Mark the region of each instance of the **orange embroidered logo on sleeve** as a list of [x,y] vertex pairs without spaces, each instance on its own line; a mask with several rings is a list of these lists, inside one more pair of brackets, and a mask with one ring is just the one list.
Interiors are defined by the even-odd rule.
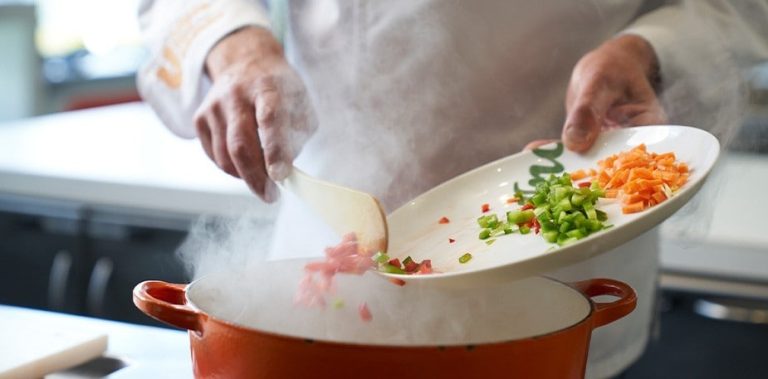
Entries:
[[156,75],[164,84],[173,89],[179,89],[183,80],[183,74],[182,63],[194,39],[204,30],[220,18],[221,14],[218,12],[211,12],[209,4],[202,4],[192,9],[175,23],[162,49],[162,55],[157,66]]
[[180,61],[174,52],[167,46],[163,47],[162,55],[163,61],[162,65],[158,67],[156,73],[159,79],[169,87],[175,89],[179,88],[181,84],[182,76]]

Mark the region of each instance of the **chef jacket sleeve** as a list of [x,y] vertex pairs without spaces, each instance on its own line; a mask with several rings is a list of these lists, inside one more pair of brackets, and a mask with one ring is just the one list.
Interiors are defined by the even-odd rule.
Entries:
[[209,50],[224,36],[242,27],[251,25],[269,27],[269,21],[266,10],[258,1],[239,0],[142,0],[139,10],[139,19],[145,43],[149,51],[148,62],[139,70],[137,84],[142,98],[150,105],[169,129],[179,136],[190,138],[195,137],[194,114],[211,84],[204,70],[204,63]]
[[737,116],[743,112],[745,70],[762,61],[768,60],[768,2],[761,0],[742,0],[734,1],[712,0],[683,0],[672,1],[636,19],[624,32],[644,37],[653,47],[659,60],[662,89],[661,98],[672,122],[686,123],[708,129],[716,133],[729,129],[740,121]]

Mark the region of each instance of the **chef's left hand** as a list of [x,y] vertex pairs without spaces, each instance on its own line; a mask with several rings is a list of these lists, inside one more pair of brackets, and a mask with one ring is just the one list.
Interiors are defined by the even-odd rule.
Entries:
[[[623,35],[607,41],[581,58],[573,70],[566,96],[566,119],[562,133],[562,140],[568,149],[578,152],[585,152],[592,146],[601,131],[612,128],[666,123],[667,118],[656,94],[655,88],[658,80],[658,63],[656,55],[650,44],[643,38],[633,35]],[[536,147],[546,141],[533,141],[526,148]]]

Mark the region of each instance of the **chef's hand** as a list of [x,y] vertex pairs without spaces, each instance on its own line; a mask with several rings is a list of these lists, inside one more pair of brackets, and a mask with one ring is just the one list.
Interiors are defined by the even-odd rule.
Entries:
[[256,27],[245,27],[223,38],[210,52],[206,60],[206,70],[213,83],[211,88],[195,116],[196,131],[206,153],[222,170],[233,176],[242,178],[253,192],[269,203],[277,199],[278,192],[274,182],[285,178],[290,172],[293,160],[316,127],[317,122],[303,83],[297,74],[285,60],[281,46],[268,30]]
[[[658,62],[653,48],[642,37],[631,35],[624,35],[608,41],[582,57],[573,70],[566,97],[566,119],[562,134],[562,140],[567,148],[579,152],[584,152],[590,148],[601,131],[612,128],[665,123],[667,118],[654,89],[658,81]],[[534,141],[526,147],[531,148],[544,141]]]

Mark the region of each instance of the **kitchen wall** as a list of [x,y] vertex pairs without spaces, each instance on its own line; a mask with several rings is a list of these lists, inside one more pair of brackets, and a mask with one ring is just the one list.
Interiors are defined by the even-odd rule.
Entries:
[[34,40],[35,24],[36,16],[33,4],[15,3],[0,4],[0,61],[2,61],[2,70],[0,70],[0,121],[32,116],[37,113],[40,106],[42,80],[40,73],[41,61],[35,49]]

